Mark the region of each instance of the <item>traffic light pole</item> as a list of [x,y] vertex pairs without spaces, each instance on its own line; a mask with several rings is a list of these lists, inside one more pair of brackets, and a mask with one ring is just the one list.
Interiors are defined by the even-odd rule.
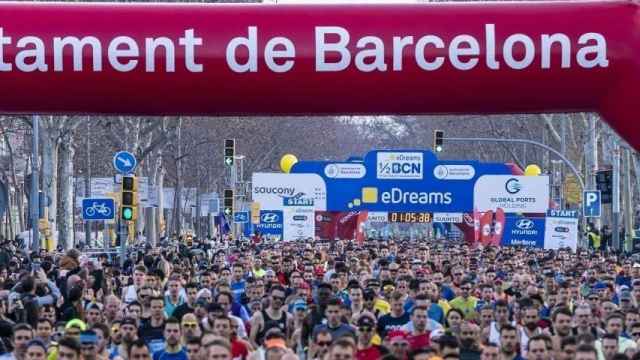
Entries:
[[620,171],[621,149],[618,141],[614,139],[613,152],[613,174],[612,180],[613,184],[612,195],[612,243],[614,250],[621,251],[620,236],[620,214],[621,210],[620,203]]
[[39,159],[39,151],[38,147],[39,141],[39,122],[40,118],[39,115],[34,115],[32,118],[33,133],[32,140],[32,160],[31,164],[32,168],[31,187],[31,214],[32,238],[31,247],[32,251],[37,252],[40,250],[39,228],[39,173],[38,167]]
[[234,198],[232,212],[230,220],[233,237],[234,240],[238,240],[238,229],[237,225],[234,220],[234,213],[237,211],[236,206],[237,182],[237,169],[235,161],[231,167],[231,189],[233,190]]
[[123,220],[119,220],[118,223],[119,228],[120,250],[120,267],[122,271],[123,269],[125,260],[126,248],[126,226],[123,222]]
[[578,170],[569,159],[565,157],[562,153],[542,143],[536,141],[525,139],[507,139],[485,138],[469,138],[445,137],[444,140],[446,141],[461,142],[488,142],[511,143],[529,144],[540,147],[548,151],[553,153],[565,163],[571,170],[578,181],[578,182],[583,193],[585,189],[585,185],[583,180]]

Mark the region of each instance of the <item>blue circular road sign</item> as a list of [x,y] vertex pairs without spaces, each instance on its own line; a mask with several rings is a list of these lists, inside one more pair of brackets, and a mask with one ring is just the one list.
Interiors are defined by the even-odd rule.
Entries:
[[133,173],[137,165],[137,161],[134,155],[127,151],[118,151],[114,156],[113,161],[113,165],[116,171],[124,175]]

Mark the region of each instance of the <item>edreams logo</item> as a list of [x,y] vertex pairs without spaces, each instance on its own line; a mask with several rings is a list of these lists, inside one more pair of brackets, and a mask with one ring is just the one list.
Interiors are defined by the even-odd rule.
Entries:
[[522,186],[517,178],[511,178],[506,181],[505,186],[505,190],[510,194],[515,194],[519,192],[522,188]]
[[261,222],[269,224],[278,222],[279,221],[279,217],[277,213],[265,213],[261,215]]
[[419,152],[377,152],[377,179],[423,179],[423,153]]
[[533,221],[529,219],[520,219],[515,224],[518,229],[525,230],[529,230],[533,229],[535,225]]

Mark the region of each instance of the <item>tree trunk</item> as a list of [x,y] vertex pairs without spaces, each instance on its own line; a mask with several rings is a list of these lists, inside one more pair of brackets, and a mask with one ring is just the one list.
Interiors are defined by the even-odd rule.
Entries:
[[[165,236],[166,232],[166,221],[164,217],[164,194],[163,187],[164,183],[165,169],[161,166],[158,172],[158,179],[156,182],[156,190],[158,193],[158,212],[157,216],[158,232],[159,236],[161,237]],[[159,158],[159,163],[162,164],[162,154]]]
[[196,189],[196,199],[195,216],[193,220],[195,232],[196,232],[196,236],[200,239],[202,238],[201,225],[200,227],[201,211],[201,189],[203,188],[202,179],[202,175],[200,172],[200,166],[197,164],[195,164],[196,172],[196,177],[198,180],[198,185]]
[[585,163],[585,185],[588,190],[596,190],[596,183],[595,179],[598,166],[598,152],[596,127],[597,120],[595,115],[590,114],[589,125],[587,136],[587,140],[584,145]]
[[[12,146],[7,133],[4,129],[0,123],[0,130],[3,134],[5,144],[6,144],[9,155],[10,171],[11,179],[15,192],[15,196],[17,201],[18,213],[17,215],[19,224],[18,225],[17,233],[24,231],[25,227],[23,213],[24,215],[24,200],[21,189],[22,187],[17,180],[17,174],[15,166],[15,158]],[[10,216],[9,221],[13,229],[13,219]],[[11,231],[13,234],[13,230]]]
[[638,154],[636,154],[630,158],[632,158],[632,163],[635,173],[635,177],[636,183],[634,196],[635,196],[640,199],[640,163],[637,159]]
[[182,118],[178,118],[177,139],[176,169],[176,188],[174,198],[174,210],[175,232],[179,238],[181,234],[182,222],[182,147],[181,139],[182,125]]
[[0,217],[0,233],[1,235],[4,229],[6,239],[13,239],[15,235],[14,234],[14,225],[12,219],[12,214],[13,198],[11,195],[10,187],[8,185],[8,181],[6,171],[5,173],[4,168],[1,172],[2,176],[0,180],[4,181],[5,185],[6,193],[6,209],[5,213],[6,217],[6,229],[3,223],[5,218],[5,216]]
[[56,138],[48,126],[41,126],[42,162],[42,179],[44,196],[49,199],[48,212],[48,218],[52,233],[55,238],[56,230],[56,226],[57,210],[58,206],[57,202],[58,192],[58,146]]
[[[545,172],[549,171],[550,167],[550,155],[548,150],[543,150],[542,155],[542,164],[543,172]],[[549,138],[548,129],[545,125],[542,128],[542,143],[546,145],[549,145]]]
[[73,181],[73,161],[75,150],[69,138],[66,138],[61,144],[60,151],[61,149],[61,172],[60,176],[62,217],[60,219],[60,234],[59,238],[63,248],[68,249],[74,247],[74,232],[73,221],[74,212]]

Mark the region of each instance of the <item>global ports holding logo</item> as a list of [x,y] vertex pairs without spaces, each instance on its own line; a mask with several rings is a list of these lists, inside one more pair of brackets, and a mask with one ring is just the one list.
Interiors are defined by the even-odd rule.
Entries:
[[522,188],[522,186],[517,178],[511,178],[505,182],[505,190],[510,194],[517,194]]
[[533,176],[491,175],[482,175],[476,181],[474,188],[474,208],[481,212],[492,211],[496,211],[499,207],[507,213],[520,213],[545,214],[549,207],[549,179],[547,175]]
[[377,179],[406,179],[419,180],[423,179],[423,172],[424,168],[423,157],[423,153],[419,152],[377,152]]

